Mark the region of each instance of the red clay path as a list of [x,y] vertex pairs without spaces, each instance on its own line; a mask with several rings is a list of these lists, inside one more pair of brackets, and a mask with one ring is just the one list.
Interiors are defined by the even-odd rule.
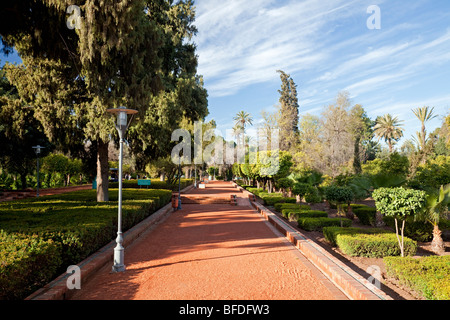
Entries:
[[238,206],[223,204],[183,204],[182,210],[173,212],[161,225],[141,237],[137,242],[125,249],[126,272],[117,274],[111,273],[111,265],[107,265],[94,275],[71,299],[78,300],[282,300],[316,300],[347,299],[342,293],[296,249],[270,227],[250,205],[247,198],[230,184],[222,182],[208,184],[206,189],[196,189],[189,195],[207,195],[211,197],[228,197],[233,194],[237,194]]

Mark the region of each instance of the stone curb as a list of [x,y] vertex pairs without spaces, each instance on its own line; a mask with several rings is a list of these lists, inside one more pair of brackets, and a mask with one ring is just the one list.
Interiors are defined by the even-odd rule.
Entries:
[[[77,265],[80,269],[81,273],[81,286],[88,281],[94,273],[109,263],[113,264],[114,248],[116,245],[116,241],[114,240],[95,253],[84,260]],[[64,273],[40,289],[28,296],[25,300],[64,300],[70,298],[74,291],[67,288],[67,279],[72,275],[70,274]],[[157,211],[140,223],[127,231],[123,235],[124,240],[123,245],[125,248],[129,246],[151,228],[163,222],[173,211],[172,204],[170,203]],[[190,191],[194,186],[192,185],[180,191],[183,193]]]

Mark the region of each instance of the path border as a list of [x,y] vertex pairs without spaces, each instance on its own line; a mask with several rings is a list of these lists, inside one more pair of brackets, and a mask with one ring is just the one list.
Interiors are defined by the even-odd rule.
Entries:
[[[288,241],[292,244],[315,266],[326,276],[352,300],[393,300],[393,299],[366,279],[354,271],[304,235],[264,206],[248,197],[253,208],[287,238]],[[254,196],[254,194],[236,184],[235,187],[248,196]]]
[[[81,286],[87,282],[94,273],[104,267],[107,263],[111,263],[112,267],[114,256],[114,248],[116,245],[116,241],[114,240],[78,264],[76,265],[80,268],[81,274]],[[129,246],[145,233],[153,229],[167,219],[173,211],[172,203],[169,203],[132,228],[125,232],[123,236],[124,240],[123,245],[125,247]],[[67,288],[67,279],[72,275],[70,274],[64,273],[43,287],[39,289],[24,299],[27,300],[64,300],[69,298],[73,295],[74,291]],[[191,190],[195,186],[191,185],[182,190],[181,193],[185,193]]]

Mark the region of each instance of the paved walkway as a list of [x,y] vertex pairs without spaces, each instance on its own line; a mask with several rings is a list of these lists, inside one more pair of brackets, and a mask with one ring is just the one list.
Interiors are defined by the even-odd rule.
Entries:
[[125,250],[126,273],[111,274],[111,265],[107,265],[96,273],[71,299],[78,300],[96,299],[101,300],[293,300],[320,300],[347,299],[344,295],[296,249],[271,227],[251,206],[247,198],[230,184],[222,182],[207,184],[207,189],[195,189],[189,194],[226,197],[236,193],[238,206],[223,204],[184,204],[182,210],[173,212],[160,226],[144,235]]

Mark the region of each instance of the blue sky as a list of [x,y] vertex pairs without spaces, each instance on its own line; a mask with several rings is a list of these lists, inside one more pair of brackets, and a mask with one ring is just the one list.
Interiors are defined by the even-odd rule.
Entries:
[[[362,104],[371,118],[390,113],[404,120],[405,138],[409,138],[420,130],[420,123],[410,110],[427,105],[434,108],[439,117],[428,124],[429,132],[442,124],[442,117],[450,112],[450,0],[389,1],[299,0],[196,0],[198,34],[194,40],[198,47],[199,63],[199,73],[203,75],[209,94],[210,119],[214,119],[223,132],[233,126],[233,116],[242,109],[249,112],[257,122],[262,110],[273,111],[278,101],[281,82],[276,70],[280,69],[291,75],[298,86],[300,113],[320,114],[324,106],[331,104],[339,91],[348,90],[353,103]],[[367,20],[373,15],[366,10],[372,5],[377,5],[381,10],[381,30],[372,30],[367,27]]]
[[[339,91],[348,90],[354,103],[362,104],[371,119],[389,112],[404,121],[405,138],[410,138],[421,128],[411,109],[427,105],[434,108],[439,117],[428,124],[428,132],[442,124],[442,117],[450,112],[450,1],[446,0],[353,0],[196,0],[196,25],[199,31],[194,39],[199,57],[199,74],[203,75],[209,98],[210,119],[214,119],[224,135],[233,125],[233,115],[242,110],[249,112],[257,123],[262,111],[274,111],[279,99],[280,79],[276,71],[280,69],[291,75],[298,86],[300,114],[309,113],[319,115],[325,106],[331,104]],[[371,14],[366,11],[370,5],[377,5],[381,10],[381,30],[370,30],[366,25]],[[21,60],[15,55],[1,58],[1,65],[6,61],[17,62]]]

